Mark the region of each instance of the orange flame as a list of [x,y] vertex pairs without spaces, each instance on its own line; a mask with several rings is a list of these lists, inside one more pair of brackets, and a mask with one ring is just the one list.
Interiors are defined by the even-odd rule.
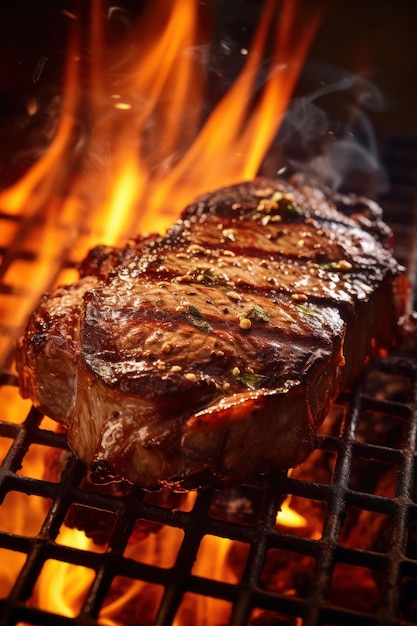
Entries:
[[276,521],[279,525],[295,528],[305,528],[307,525],[307,521],[304,516],[299,513],[291,507],[291,496],[287,496],[283,503],[279,512],[278,512]]
[[[194,0],[153,0],[147,4],[141,18],[121,50],[106,51],[101,0],[91,2],[90,50],[99,51],[89,59],[89,90],[84,94],[80,86],[84,69],[76,16],[64,12],[74,23],[74,32],[70,39],[61,111],[54,136],[48,148],[20,181],[0,194],[0,206],[3,213],[27,219],[39,216],[37,282],[31,286],[19,311],[19,332],[39,295],[55,282],[61,260],[68,258],[70,247],[76,261],[81,259],[89,248],[98,243],[113,244],[140,231],[162,231],[177,218],[181,209],[198,195],[213,189],[253,178],[278,130],[319,21],[318,11],[306,18],[298,0],[267,0],[241,74],[202,125],[202,115],[205,93],[204,68],[199,55],[204,49],[204,34],[199,17],[199,4]],[[46,563],[32,600],[41,607],[68,616],[76,615],[94,576],[94,572],[81,572],[73,565],[51,561]],[[204,565],[197,573],[209,577],[224,576],[228,550],[226,541],[214,537],[215,548],[210,544],[208,553],[221,552],[222,558],[214,562],[203,556]],[[68,531],[65,537],[74,548],[93,549],[91,542],[79,531]],[[101,623],[115,626],[122,599],[103,609]],[[256,88],[262,64],[269,68],[261,91]],[[143,583],[132,585],[123,602],[140,593]],[[164,541],[165,551],[171,540],[161,531],[154,541]],[[200,604],[195,614],[210,613],[211,609]],[[4,323],[4,327],[10,326],[15,309]],[[32,515],[21,515],[22,525]],[[42,512],[32,511],[37,518],[42,520]],[[223,608],[219,606],[218,619],[220,624]],[[78,131],[80,119],[84,125],[82,133]],[[180,614],[175,626],[183,626]],[[32,529],[20,528],[22,534]],[[5,586],[12,584],[6,576]],[[50,593],[52,579],[55,592]]]
[[[72,183],[72,191],[61,209],[64,216],[69,202],[87,202],[88,213],[81,214],[90,229],[98,232],[107,244],[142,230],[163,230],[177,217],[180,210],[196,196],[209,190],[254,177],[278,129],[318,23],[318,15],[314,14],[305,25],[300,21],[300,2],[285,0],[282,5],[275,0],[267,0],[243,70],[235,82],[212,112],[203,126],[199,128],[204,96],[203,67],[198,58],[198,4],[193,0],[170,1],[156,0],[148,4],[145,13],[131,34],[127,45],[118,53],[109,72],[104,66],[102,9],[100,0],[94,0],[90,30],[90,49],[100,51],[90,61],[90,91],[85,98],[79,88],[81,59],[75,36],[70,43],[61,117],[51,146],[18,183],[0,195],[0,205],[5,212],[33,211],[59,192],[65,170],[64,161],[74,139],[74,128],[77,118],[92,120],[83,139],[84,161]],[[256,95],[256,82],[272,34],[274,38],[268,73],[261,93]],[[138,47],[138,40],[142,44],[134,58],[127,58],[126,48]],[[115,79],[113,73],[123,70],[123,75]]]
[[[319,21],[318,11],[305,17],[301,0],[266,0],[252,44],[244,53],[246,62],[239,76],[202,124],[206,87],[202,58],[207,39],[199,12],[202,5],[194,0],[154,0],[146,5],[140,19],[120,48],[109,47],[106,41],[101,0],[94,0],[91,7],[90,40],[88,49],[96,52],[89,58],[83,57],[78,19],[69,13],[74,26],[69,45],[61,111],[50,146],[17,183],[0,193],[0,210],[6,214],[37,221],[38,281],[28,282],[26,298],[0,319],[5,328],[17,328],[0,340],[10,349],[11,342],[20,334],[32,309],[42,293],[58,282],[66,282],[57,272],[65,259],[78,263],[90,248],[100,243],[113,244],[144,232],[163,232],[178,216],[181,210],[197,196],[215,188],[254,178],[278,129]],[[262,89],[256,88],[262,70],[266,75]],[[13,238],[3,243],[13,249],[16,243]],[[89,88],[81,88],[88,72]],[[205,23],[212,19],[206,6]]]

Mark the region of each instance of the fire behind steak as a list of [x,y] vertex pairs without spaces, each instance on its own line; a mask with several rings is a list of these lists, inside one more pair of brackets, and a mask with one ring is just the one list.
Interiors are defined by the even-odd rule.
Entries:
[[45,294],[29,322],[25,336],[18,342],[17,363],[22,394],[68,428],[68,441],[77,456],[89,466],[94,480],[108,481],[123,478],[150,490],[167,484],[176,489],[197,487],[210,480],[241,481],[257,475],[291,467],[302,461],[315,444],[316,432],[339,388],[349,386],[374,352],[391,344],[406,301],[407,283],[402,269],[391,256],[389,229],[381,222],[380,209],[373,203],[357,197],[340,196],[330,199],[321,191],[297,181],[259,179],[210,193],[189,206],[165,236],[133,240],[123,248],[98,247],[92,250],[82,265],[80,282]]

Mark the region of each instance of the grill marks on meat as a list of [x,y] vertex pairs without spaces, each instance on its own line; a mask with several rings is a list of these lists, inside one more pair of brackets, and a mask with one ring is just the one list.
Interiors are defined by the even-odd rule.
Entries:
[[363,199],[337,197],[341,213],[322,192],[300,183],[260,179],[205,195],[185,210],[182,217],[165,236],[134,240],[122,249],[100,247],[92,250],[82,265],[80,282],[45,295],[18,346],[17,362],[22,392],[47,414],[68,426],[68,440],[77,455],[92,468],[95,480],[111,480],[122,477],[151,490],[166,484],[178,488],[196,487],[208,480],[240,481],[260,473],[285,469],[299,463],[314,446],[316,431],[341,385],[349,385],[376,348],[387,347],[394,337],[398,316],[403,312],[406,295],[406,281],[390,250],[388,229],[381,221],[379,207]]

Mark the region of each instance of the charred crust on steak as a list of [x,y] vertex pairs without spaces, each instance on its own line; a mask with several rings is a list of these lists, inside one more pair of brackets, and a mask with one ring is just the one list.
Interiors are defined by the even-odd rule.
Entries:
[[45,295],[18,344],[17,365],[22,393],[49,415],[68,427],[68,440],[76,455],[92,468],[96,481],[124,479],[150,490],[166,485],[178,489],[202,486],[208,478],[233,483],[259,474],[288,468],[300,462],[314,446],[317,429],[340,388],[349,386],[373,354],[395,341],[398,318],[404,313],[408,285],[403,270],[392,257],[390,231],[382,222],[379,206],[363,198],[330,194],[295,177],[293,181],[258,179],[206,194],[189,206],[165,235],[134,239],[121,248],[100,246],[91,251],[82,265],[80,282]]

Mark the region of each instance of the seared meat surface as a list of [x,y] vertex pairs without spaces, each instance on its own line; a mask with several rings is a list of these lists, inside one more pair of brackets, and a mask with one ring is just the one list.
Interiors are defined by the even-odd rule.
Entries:
[[68,428],[68,440],[76,455],[89,466],[96,481],[108,481],[123,478],[150,490],[166,485],[179,489],[197,487],[210,480],[241,481],[262,473],[286,469],[302,461],[315,444],[316,431],[341,386],[348,387],[375,351],[388,347],[396,334],[397,320],[404,310],[407,287],[403,272],[391,255],[389,231],[381,220],[379,207],[367,200],[341,196],[332,201],[323,192],[298,182],[260,179],[207,194],[188,207],[166,235],[134,240],[122,248],[97,247],[82,262],[80,282],[44,295],[18,345],[17,362],[22,394]]

